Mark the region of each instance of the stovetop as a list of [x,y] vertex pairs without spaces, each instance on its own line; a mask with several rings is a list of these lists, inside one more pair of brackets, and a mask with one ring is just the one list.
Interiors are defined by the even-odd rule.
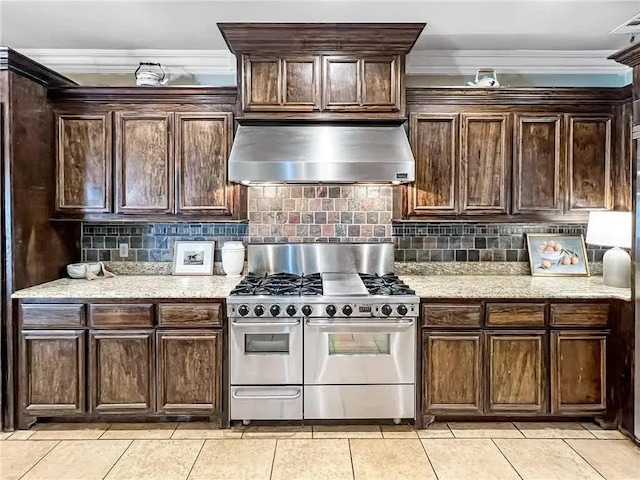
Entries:
[[[251,296],[256,295],[279,296],[315,296],[324,294],[322,274],[318,273],[307,275],[297,275],[286,273],[279,273],[268,275],[261,275],[250,273],[230,292],[231,296]],[[395,274],[387,274],[383,275],[359,273],[359,275],[369,295],[382,295],[386,296],[405,295],[415,295],[415,291],[411,289]]]

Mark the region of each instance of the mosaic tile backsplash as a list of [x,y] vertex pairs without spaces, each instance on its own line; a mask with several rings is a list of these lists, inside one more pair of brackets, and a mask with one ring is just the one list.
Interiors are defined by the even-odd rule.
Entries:
[[[393,225],[393,238],[395,249],[395,260],[401,262],[528,262],[525,237],[527,233],[558,233],[586,235],[586,224],[513,224],[455,223],[419,223],[397,223]],[[601,262],[606,249],[587,245],[587,257],[590,262]]]
[[392,231],[392,186],[366,186],[257,186],[249,188],[249,241],[255,243],[288,242],[371,242],[391,241]]
[[[233,240],[246,241],[248,230],[247,222],[239,223],[176,223],[140,224],[83,224],[81,241],[82,249],[82,256],[84,261],[108,261],[173,262],[173,246],[175,241],[187,240],[200,241],[216,241],[214,259],[215,263],[221,261],[221,248],[225,240]],[[118,246],[126,242],[129,246],[129,257],[120,257]]]

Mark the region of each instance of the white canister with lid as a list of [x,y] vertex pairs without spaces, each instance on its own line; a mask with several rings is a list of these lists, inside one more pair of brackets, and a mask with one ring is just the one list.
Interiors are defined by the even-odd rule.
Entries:
[[245,248],[242,242],[238,241],[226,241],[221,248],[222,256],[222,267],[227,276],[236,277],[240,275],[244,267]]

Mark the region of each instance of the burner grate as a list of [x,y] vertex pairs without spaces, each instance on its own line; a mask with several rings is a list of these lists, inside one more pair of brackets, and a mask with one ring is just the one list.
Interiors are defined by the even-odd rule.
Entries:
[[320,274],[314,274],[302,276],[286,273],[278,273],[270,275],[258,275],[250,272],[231,292],[231,295],[283,295],[288,296],[311,295],[323,295],[322,282]]
[[360,276],[365,286],[371,295],[415,295],[415,291],[411,289],[401,280],[394,274],[386,274],[381,276],[376,274],[362,274],[361,272]]

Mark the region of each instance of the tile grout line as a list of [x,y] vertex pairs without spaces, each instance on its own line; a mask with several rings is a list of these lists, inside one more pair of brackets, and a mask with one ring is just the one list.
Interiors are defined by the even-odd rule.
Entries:
[[129,443],[118,458],[109,469],[106,474],[102,477],[103,480],[106,479],[106,478],[115,466],[121,459],[128,450],[132,444],[134,440],[130,440]]
[[[203,439],[201,446],[191,467],[189,471],[185,477],[185,480],[188,480],[197,462],[206,442],[206,438],[204,441]],[[181,441],[179,440],[174,440],[177,441]]]
[[22,475],[19,477],[20,479],[24,477],[36,466],[46,457],[62,442],[59,440],[57,440],[55,445],[50,449],[33,465]]
[[[491,441],[496,447],[500,453],[507,462],[518,476],[521,479],[523,479],[522,475],[518,471],[514,465],[513,465],[504,452],[500,449],[499,445],[495,442],[495,439],[491,438],[490,439]],[[522,439],[516,439],[519,440],[526,440],[526,438]]]
[[106,432],[110,430],[113,425],[113,423],[109,423],[108,427],[106,428],[98,438],[98,440],[102,439],[102,438],[106,433]]
[[351,447],[351,440],[353,439],[348,438],[347,440],[348,444],[350,459],[351,468],[352,474],[352,479],[356,480],[355,479],[355,469],[353,463],[353,457]]
[[436,478],[436,480],[439,480],[439,478],[435,468],[428,454],[422,438],[418,438],[418,442],[419,441],[422,448],[425,453],[427,459]]
[[271,468],[270,475],[269,479],[272,480],[276,454],[277,452],[278,443],[278,439],[276,437],[275,442]]
[[562,439],[563,442],[574,452],[588,465],[599,475],[604,479],[606,480],[606,477],[575,449],[565,440],[567,439]]

